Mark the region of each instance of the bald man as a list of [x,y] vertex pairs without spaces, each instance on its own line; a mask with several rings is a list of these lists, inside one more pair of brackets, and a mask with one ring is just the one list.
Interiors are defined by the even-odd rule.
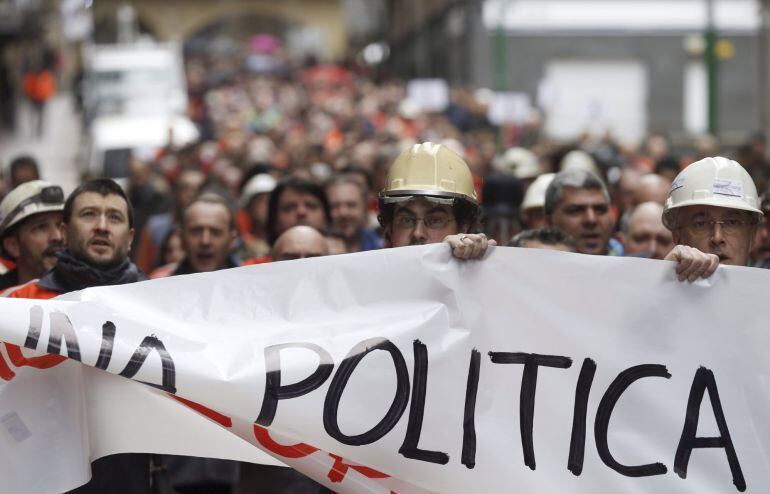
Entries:
[[288,229],[277,238],[274,245],[272,257],[274,261],[281,261],[324,256],[329,254],[328,248],[325,239],[321,233],[314,228],[308,226],[300,225]]
[[632,209],[621,223],[622,235],[626,256],[647,257],[655,259],[664,259],[673,246],[673,240],[672,233],[662,223],[663,206],[656,202],[649,201],[641,204]]
[[657,174],[652,173],[641,176],[633,187],[632,196],[632,204],[636,206],[646,202],[655,202],[660,204],[664,204],[668,195],[671,185],[671,180]]

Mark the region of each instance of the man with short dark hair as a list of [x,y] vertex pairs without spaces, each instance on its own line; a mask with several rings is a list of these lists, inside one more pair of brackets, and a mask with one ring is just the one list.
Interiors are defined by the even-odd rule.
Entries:
[[330,206],[330,210],[333,226],[345,236],[346,249],[348,253],[378,249],[381,248],[381,239],[372,231],[366,228],[368,191],[363,187],[357,178],[343,174],[332,177],[325,186],[326,195]]
[[331,221],[330,211],[327,200],[321,187],[308,180],[299,177],[291,176],[280,181],[272,192],[269,199],[267,225],[268,242],[273,245],[278,236],[289,228],[299,225],[307,225],[322,231]]
[[11,161],[9,169],[10,186],[12,189],[17,187],[23,183],[40,179],[40,174],[37,162],[32,156],[24,155],[15,158]]
[[[240,264],[230,254],[233,242],[238,234],[235,225],[235,207],[220,195],[212,192],[204,192],[192,200],[181,214],[181,236],[185,257],[170,276],[209,272],[236,267]],[[179,456],[164,456],[163,461],[168,470],[169,479],[177,493],[233,493],[240,474],[239,462],[210,458]]]
[[622,255],[622,245],[610,237],[615,223],[610,210],[610,197],[604,182],[594,172],[578,169],[569,169],[557,174],[546,190],[545,211],[549,225],[558,228],[571,237],[578,253],[597,255]]
[[541,229],[534,229],[521,232],[512,238],[507,246],[513,247],[534,248],[543,249],[558,250],[568,252],[575,252],[573,244],[570,238],[563,232],[555,228],[543,228]]
[[[117,183],[108,179],[97,179],[82,184],[69,196],[64,204],[62,230],[65,240],[65,250],[59,253],[59,259],[55,267],[41,278],[8,290],[2,295],[14,298],[48,299],[67,292],[98,286],[126,284],[148,279],[128,258],[131,242],[134,234],[132,208],[126,195]],[[146,454],[119,454],[104,457],[92,463],[92,481],[70,492],[80,494],[150,494],[150,456]]]
[[185,258],[175,270],[174,275],[215,271],[221,269],[237,267],[239,263],[230,254],[234,242],[237,236],[233,207],[220,195],[212,193],[204,193],[190,203],[182,214],[181,237]]
[[63,247],[61,227],[64,199],[63,192],[60,187],[47,182],[37,180],[21,184],[7,195],[0,204],[0,255],[15,262],[15,268],[0,276],[0,291],[39,278],[57,263],[57,254]]

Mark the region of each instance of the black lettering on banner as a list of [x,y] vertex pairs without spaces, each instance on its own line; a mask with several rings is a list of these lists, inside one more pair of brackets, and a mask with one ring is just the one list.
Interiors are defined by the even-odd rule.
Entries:
[[43,315],[44,313],[42,307],[38,305],[30,306],[30,322],[27,337],[24,344],[24,347],[36,351],[39,340],[43,322]]
[[67,348],[67,356],[71,359],[81,361],[81,355],[77,336],[67,315],[61,312],[55,311],[50,314],[50,333],[47,350],[48,353],[56,355],[60,354],[62,339],[63,337]]
[[153,383],[143,382],[143,383],[173,394],[176,394],[175,381],[175,366],[172,358],[161,341],[155,335],[151,335],[144,338],[140,345],[135,351],[124,369],[120,373],[121,376],[131,378],[136,375],[145,361],[150,351],[154,349],[159,355],[161,359],[162,369],[162,385],[158,385]]
[[426,345],[416,339],[413,343],[414,361],[414,370],[412,394],[407,431],[402,445],[399,450],[400,454],[407,458],[444,465],[448,463],[449,457],[445,452],[423,450],[418,447],[423,423],[428,372],[428,353]]
[[524,364],[520,394],[520,426],[524,463],[532,470],[536,469],[535,456],[533,442],[533,426],[538,367],[542,366],[565,369],[571,367],[572,361],[569,357],[523,353],[499,352],[488,352],[492,363],[499,364]]
[[[694,448],[724,448],[732,476],[733,483],[738,491],[744,492],[747,487],[737,455],[729,432],[713,372],[705,367],[700,367],[695,374],[689,395],[684,426],[675,456],[674,471],[684,480],[687,476],[687,469],[691,453]],[[700,409],[706,388],[708,390],[711,406],[720,433],[720,437],[696,437]]]
[[597,366],[595,362],[590,358],[586,358],[583,363],[581,369],[576,387],[572,430],[568,461],[568,470],[577,476],[581,476],[584,460],[586,428],[586,421],[588,402],[590,392]]
[[[279,400],[295,398],[307,394],[321,386],[331,374],[334,366],[332,357],[327,351],[318,345],[311,343],[298,342],[273,345],[265,347],[266,385],[261,410],[255,422],[265,427],[270,427],[275,417]],[[288,385],[281,385],[281,368],[280,351],[289,348],[302,348],[313,352],[319,357],[319,365],[311,375],[299,382]]]
[[116,331],[115,325],[110,321],[106,321],[102,327],[102,342],[99,355],[95,367],[99,369],[106,370],[108,367],[111,359]]
[[474,348],[471,352],[466,391],[463,424],[463,437],[461,459],[461,463],[469,469],[475,468],[476,443],[475,420],[475,410],[480,372],[481,353]]
[[[331,437],[344,444],[355,446],[370,444],[385,436],[397,423],[403,414],[409,401],[409,376],[405,361],[399,349],[390,341],[384,338],[373,338],[363,341],[352,348],[337,370],[332,380],[324,402],[323,421],[325,430]],[[338,410],[341,398],[348,381],[356,367],[364,357],[375,350],[387,351],[391,356],[394,364],[397,381],[396,392],[392,403],[388,411],[381,421],[369,430],[359,435],[349,436],[341,432],[338,422]]]
[[661,475],[667,472],[666,466],[660,463],[630,466],[623,465],[616,461],[609,450],[608,441],[608,426],[614,408],[620,397],[630,385],[641,378],[650,377],[663,377],[667,379],[671,377],[665,366],[657,364],[645,364],[631,367],[621,372],[610,385],[601,400],[596,414],[594,431],[596,444],[599,455],[603,462],[609,467],[621,474],[630,477],[639,477]]

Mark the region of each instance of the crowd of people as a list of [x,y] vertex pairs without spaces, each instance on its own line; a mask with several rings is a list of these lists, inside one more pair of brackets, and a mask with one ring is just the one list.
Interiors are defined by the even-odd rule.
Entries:
[[[191,111],[202,131],[202,139],[181,149],[135,150],[124,187],[106,178],[88,177],[67,197],[59,185],[45,181],[32,157],[20,157],[7,166],[7,192],[0,203],[1,291],[9,297],[46,298],[88,287],[123,284],[154,278],[215,271],[239,266],[445,241],[457,259],[482,259],[490,245],[555,249],[589,255],[629,256],[673,260],[680,281],[710,276],[720,264],[770,267],[770,235],[764,213],[770,210],[770,198],[757,195],[767,182],[763,140],[755,138],[734,154],[738,162],[719,157],[712,141],[703,140],[688,153],[675,157],[664,134],[651,134],[640,148],[619,145],[607,136],[559,146],[541,135],[537,118],[523,126],[498,128],[487,122],[484,98],[467,89],[453,89],[450,106],[442,113],[420,113],[406,97],[402,82],[379,82],[349,67],[316,65],[290,71],[286,66],[256,73],[200,57],[189,62]],[[176,492],[234,492],[239,484],[258,483],[265,492],[319,492],[322,488],[304,477],[273,467],[240,465],[220,460],[118,455],[95,461],[92,481],[75,492],[149,492],[147,471],[165,467]]]

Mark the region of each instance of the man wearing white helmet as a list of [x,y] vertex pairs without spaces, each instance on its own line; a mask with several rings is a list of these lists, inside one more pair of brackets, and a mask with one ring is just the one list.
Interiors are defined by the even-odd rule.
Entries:
[[547,227],[547,219],[545,215],[545,200],[546,190],[555,176],[554,172],[538,176],[530,186],[526,190],[523,201],[521,205],[521,215],[522,225],[527,229],[538,229]]
[[677,245],[665,258],[677,262],[677,273],[680,280],[687,280],[691,282],[700,277],[708,277],[714,272],[719,264],[746,266],[756,237],[758,224],[763,215],[761,210],[755,185],[750,176],[739,163],[722,157],[709,157],[694,163],[681,171],[672,184],[663,213],[663,223],[672,233],[674,241]]
[[56,264],[58,252],[62,249],[63,241],[60,228],[64,203],[63,191],[60,187],[40,180],[36,180],[23,183],[10,192],[0,203],[0,254],[14,261],[17,266],[0,277],[0,291],[39,278]]
[[529,187],[541,172],[537,155],[528,149],[520,147],[514,147],[507,150],[498,160],[497,168],[502,172],[511,174],[522,182],[525,188]]
[[463,259],[481,258],[489,245],[496,245],[495,240],[488,240],[484,234],[477,234],[480,209],[469,166],[454,152],[442,145],[427,142],[415,145],[400,154],[389,170],[385,187],[379,194],[380,222],[384,230],[385,244],[392,247],[444,242],[449,244],[455,257]]

